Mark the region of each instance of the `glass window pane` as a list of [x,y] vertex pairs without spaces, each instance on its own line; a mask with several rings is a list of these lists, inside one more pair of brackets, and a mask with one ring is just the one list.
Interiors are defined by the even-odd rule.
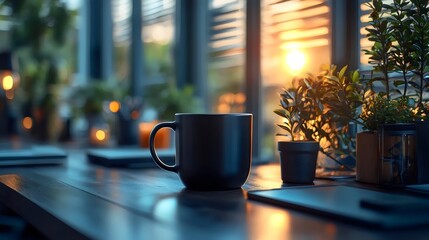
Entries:
[[130,52],[131,30],[131,22],[132,4],[130,0],[111,0],[112,7],[113,29],[114,59],[113,57],[114,71],[114,75],[117,80],[122,81],[129,79],[130,61],[130,57],[129,50]]
[[210,111],[219,113],[240,112],[244,112],[246,98],[244,92],[244,48],[245,34],[244,1],[240,0],[212,0],[209,5],[210,19],[210,29],[209,44],[210,54],[208,62],[209,75],[208,76],[208,99],[211,107]]
[[175,1],[171,0],[165,0],[161,1],[157,0],[143,0],[142,3],[143,29],[142,34],[145,58],[144,57],[145,73],[145,83],[154,83],[165,82],[174,80],[173,59],[174,23],[173,25],[174,17]]
[[310,1],[296,0],[286,1],[262,0],[262,53],[262,95],[263,131],[264,135],[260,138],[262,143],[262,158],[272,158],[275,151],[275,134],[282,131],[276,127],[275,123],[283,121],[272,112],[279,104],[279,99],[278,95],[282,88],[291,86],[293,77],[305,76],[306,73],[318,74],[321,65],[326,64],[330,64],[331,55],[330,38],[330,31],[329,1],[323,0],[314,0]]

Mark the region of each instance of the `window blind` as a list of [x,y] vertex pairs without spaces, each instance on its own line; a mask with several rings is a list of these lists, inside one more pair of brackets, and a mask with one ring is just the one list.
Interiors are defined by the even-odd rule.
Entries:
[[297,48],[301,49],[328,46],[329,44],[329,27],[330,19],[329,15],[330,9],[328,5],[328,1],[322,0],[314,0],[310,1],[296,0],[285,1],[273,0],[264,0],[264,12],[262,33],[264,45],[270,45],[278,51],[278,47],[284,50],[288,50],[293,48]]
[[[292,78],[309,72],[316,73],[319,71],[321,64],[329,64],[331,55],[330,44],[331,35],[330,28],[330,1],[326,0],[263,0],[262,11],[262,42],[262,70],[264,78],[264,85],[287,85],[291,84]],[[294,57],[287,56],[294,51],[298,51],[305,59],[301,69],[297,70],[291,70],[289,65],[291,61],[295,61]]]
[[143,37],[145,42],[169,43],[172,41],[174,32],[173,25],[173,19],[175,8],[175,0],[142,0],[142,13]]
[[243,0],[212,0],[209,11],[210,17],[209,21],[210,27],[210,51],[212,58],[212,64],[217,67],[223,68],[243,65],[244,41],[245,34]]
[[129,44],[130,39],[131,25],[131,21],[130,21],[132,6],[130,0],[111,0],[112,7],[113,29],[113,40],[115,44]]
[[146,25],[150,25],[168,20],[170,20],[174,12],[174,0],[143,0],[142,5],[143,13],[142,11],[143,19],[143,24]]

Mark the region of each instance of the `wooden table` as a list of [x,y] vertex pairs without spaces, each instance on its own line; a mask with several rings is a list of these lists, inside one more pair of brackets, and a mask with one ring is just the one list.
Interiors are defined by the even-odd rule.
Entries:
[[[86,159],[85,152],[81,150],[71,150],[65,164],[60,166],[52,166],[24,168],[0,168],[0,203],[6,206],[20,215],[44,235],[53,239],[203,239],[366,239],[429,239],[429,229],[423,228],[388,231],[369,228],[295,210],[283,208],[247,199],[247,190],[269,189],[282,187],[278,164],[253,166],[250,178],[241,190],[214,192],[194,192],[185,189],[176,174],[157,169],[115,169],[89,164]],[[317,180],[314,184],[344,184],[339,182]]]

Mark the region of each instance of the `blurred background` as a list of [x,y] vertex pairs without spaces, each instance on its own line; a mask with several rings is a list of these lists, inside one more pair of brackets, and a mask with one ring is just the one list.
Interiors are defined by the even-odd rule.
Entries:
[[[310,72],[316,75],[323,64],[349,65],[351,69],[366,69],[366,60],[361,50],[369,46],[364,40],[364,27],[368,19],[368,11],[359,0],[195,0],[0,0],[0,137],[5,138],[19,138],[31,141],[56,143],[61,142],[101,147],[132,145],[147,147],[147,134],[156,122],[174,120],[174,112],[220,113],[249,112],[254,113],[254,162],[274,161],[277,117],[272,111],[278,106],[278,94],[282,88],[290,86],[293,79]],[[165,147],[171,147],[169,132],[165,132]],[[157,144],[162,145],[164,136],[160,134]]]

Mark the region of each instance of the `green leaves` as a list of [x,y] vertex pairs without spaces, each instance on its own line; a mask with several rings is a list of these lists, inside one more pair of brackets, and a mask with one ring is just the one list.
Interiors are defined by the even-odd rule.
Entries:
[[294,141],[298,136],[308,140],[325,141],[330,148],[334,149],[338,152],[352,154],[354,150],[353,146],[347,144],[352,142],[347,134],[348,124],[352,121],[359,122],[359,113],[364,93],[363,88],[360,82],[359,71],[349,71],[347,66],[342,67],[338,73],[336,65],[332,65],[328,68],[324,69],[317,77],[309,73],[306,78],[294,80],[294,87],[288,89],[284,89],[280,95],[280,101],[279,108],[274,110],[274,113],[283,119],[282,124],[276,124],[287,134],[276,134],[282,136],[291,136]]
[[[284,119],[283,124],[279,124],[277,125],[290,134],[292,140],[295,140],[295,135],[300,134],[300,132],[309,131],[304,123],[318,114],[322,111],[319,107],[320,106],[315,100],[318,93],[318,85],[313,77],[309,76],[309,78],[303,79],[299,79],[295,88],[284,89],[280,96],[280,109],[273,110],[275,111],[273,112]],[[311,137],[311,134],[305,134]]]
[[283,109],[278,109],[274,110],[274,112],[275,113],[281,117],[285,118],[287,118],[285,119],[290,118],[290,113],[287,111]]
[[416,113],[416,107],[415,103],[413,99],[408,97],[402,97],[394,99],[389,99],[385,96],[377,94],[369,98],[365,99],[362,112],[361,117],[364,122],[364,127],[369,130],[377,130],[381,124],[404,123],[409,123],[415,121],[419,119],[419,117]]
[[[423,93],[426,89],[424,77],[428,72],[429,54],[429,15],[429,1],[425,0],[395,0],[390,4],[384,4],[382,0],[376,0],[365,4],[371,9],[369,26],[366,28],[368,40],[374,43],[370,50],[365,50],[364,53],[369,56],[369,64],[373,65],[373,69],[374,73],[379,74],[371,81],[381,81],[385,87],[384,91],[388,99],[401,91],[402,98],[406,96],[411,92],[417,92],[418,101],[421,105],[423,101]],[[400,73],[402,80],[394,79],[392,85],[391,73]],[[410,73],[413,73],[419,77],[419,81],[410,81]],[[407,90],[410,86],[413,90]]]
[[157,112],[157,116],[159,120],[174,120],[174,114],[180,112],[186,112],[190,113],[195,112],[200,112],[201,106],[200,99],[194,96],[194,87],[190,85],[184,86],[183,88],[179,88],[171,82],[169,82],[156,85],[152,85],[145,88],[143,92],[143,101],[145,102],[146,106],[154,108]]

